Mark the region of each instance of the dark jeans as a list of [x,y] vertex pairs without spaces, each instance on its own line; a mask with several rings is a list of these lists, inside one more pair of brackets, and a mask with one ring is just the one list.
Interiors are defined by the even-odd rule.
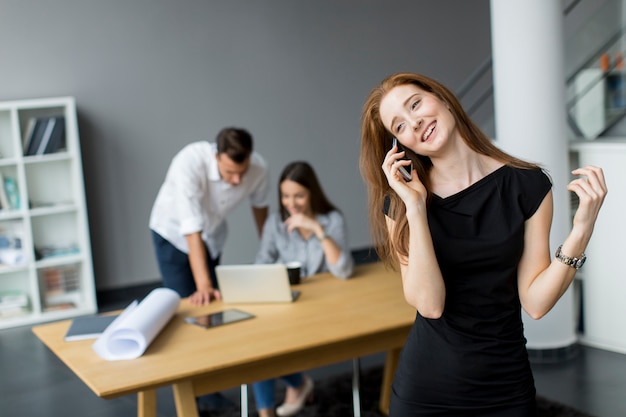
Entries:
[[[178,249],[156,232],[151,231],[153,243],[159,268],[164,286],[174,290],[182,297],[187,297],[196,291],[196,287],[189,261],[188,255]],[[219,393],[214,393],[202,396],[197,399],[199,409],[220,409],[234,407],[233,403]],[[209,270],[211,281],[214,288],[218,288],[215,272],[215,266],[219,264],[220,257],[213,258],[205,244]]]
[[[151,231],[157,260],[163,283],[165,287],[175,290],[181,297],[188,297],[196,291],[196,287],[189,260],[188,255],[178,249],[165,239],[155,232]],[[208,265],[211,281],[214,288],[218,288],[215,272],[215,266],[219,264],[220,257],[213,258],[208,248],[205,243],[205,248],[209,265]]]

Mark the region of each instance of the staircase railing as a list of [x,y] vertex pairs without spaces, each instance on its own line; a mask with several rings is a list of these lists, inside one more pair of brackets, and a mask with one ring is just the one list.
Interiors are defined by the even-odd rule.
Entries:
[[[609,56],[626,56],[621,42],[626,38],[626,31],[621,23],[622,0],[607,0],[586,22],[576,35],[569,41],[574,43],[567,46],[566,51],[574,51],[582,57],[565,76],[567,96],[566,105],[569,126],[573,137],[595,138],[606,133],[626,117],[626,76],[620,59],[610,62],[602,68],[600,64],[601,58]],[[493,98],[492,60],[490,55],[473,71],[456,91],[468,114],[476,120],[490,137],[495,137],[495,128]],[[563,8],[563,17],[568,18],[584,0],[573,0]],[[569,61],[577,61],[578,56],[571,56]]]

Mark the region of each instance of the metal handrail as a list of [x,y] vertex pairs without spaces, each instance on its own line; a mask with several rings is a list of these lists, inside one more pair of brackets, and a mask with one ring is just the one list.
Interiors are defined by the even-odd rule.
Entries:
[[570,5],[566,6],[563,13],[565,15],[563,16],[567,16],[582,0],[574,0]]
[[[492,57],[490,54],[468,77],[464,83],[456,90],[456,94],[460,101],[464,97],[486,73],[492,69]],[[481,94],[476,102],[468,108],[468,114],[472,115],[474,111],[484,103],[493,92],[493,84],[486,89],[485,93]],[[563,11],[563,15],[566,16],[570,13],[580,4],[582,0],[574,0],[568,5],[567,5]],[[571,78],[573,78],[580,69],[568,78],[568,83]]]
[[492,59],[491,54],[480,66],[473,71],[467,79],[458,89],[456,94],[460,101],[474,85],[485,73],[491,69],[492,65]]
[[569,85],[574,79],[582,70],[591,66],[603,53],[609,49],[611,45],[616,44],[624,34],[624,29],[622,26],[618,31],[609,37],[608,40],[601,45],[594,54],[592,54],[588,60],[587,60],[575,70],[573,71],[571,75],[566,78],[566,85]]

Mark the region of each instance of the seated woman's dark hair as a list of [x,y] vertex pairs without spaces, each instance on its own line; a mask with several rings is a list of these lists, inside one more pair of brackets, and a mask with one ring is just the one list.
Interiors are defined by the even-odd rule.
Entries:
[[279,179],[278,188],[279,204],[281,217],[284,221],[289,215],[283,206],[281,200],[280,186],[286,179],[297,183],[307,189],[310,193],[310,203],[313,214],[326,214],[337,209],[328,199],[325,195],[321,187],[316,174],[311,165],[304,161],[296,161],[288,164],[283,170]]

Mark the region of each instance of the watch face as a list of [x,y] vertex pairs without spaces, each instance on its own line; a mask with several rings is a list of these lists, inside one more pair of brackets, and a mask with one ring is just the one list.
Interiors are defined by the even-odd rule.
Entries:
[[582,257],[582,258],[577,260],[575,266],[576,269],[578,269],[582,267],[585,262],[586,258],[587,257]]

